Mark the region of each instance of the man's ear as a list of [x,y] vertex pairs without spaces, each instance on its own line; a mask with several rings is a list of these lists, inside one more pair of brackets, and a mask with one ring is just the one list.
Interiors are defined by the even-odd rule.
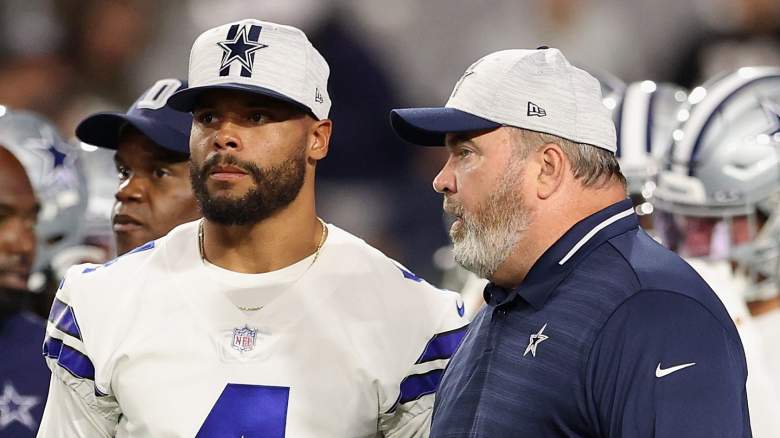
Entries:
[[568,162],[567,158],[560,146],[554,143],[547,143],[538,149],[537,155],[540,168],[537,180],[537,196],[541,199],[547,199],[555,193],[563,183]]
[[332,129],[332,121],[328,119],[316,121],[310,125],[307,148],[308,150],[308,157],[316,161],[323,159],[327,156],[329,149],[329,145]]

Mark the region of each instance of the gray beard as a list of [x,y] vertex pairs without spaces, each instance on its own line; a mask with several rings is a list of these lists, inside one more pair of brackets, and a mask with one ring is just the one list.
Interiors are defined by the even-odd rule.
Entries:
[[499,190],[495,191],[476,213],[470,215],[460,208],[463,228],[456,235],[450,230],[450,236],[454,245],[453,254],[456,262],[481,278],[490,278],[511,254],[525,232],[532,223],[531,216],[520,194],[513,191],[522,185],[522,173],[510,165],[502,179]]

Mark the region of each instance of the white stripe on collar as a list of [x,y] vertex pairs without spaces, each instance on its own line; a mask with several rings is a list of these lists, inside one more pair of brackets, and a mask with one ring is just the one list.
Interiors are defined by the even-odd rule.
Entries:
[[584,245],[596,234],[601,230],[613,223],[632,214],[634,211],[633,207],[616,214],[600,223],[592,229],[578,242],[570,250],[558,263],[560,265],[564,264]]

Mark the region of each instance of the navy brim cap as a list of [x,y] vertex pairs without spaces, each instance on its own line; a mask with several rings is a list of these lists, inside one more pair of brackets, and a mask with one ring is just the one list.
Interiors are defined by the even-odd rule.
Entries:
[[[99,147],[117,150],[121,129],[126,124],[133,126],[159,146],[168,150],[189,155],[188,135],[178,131],[152,118],[122,113],[106,112],[95,114],[84,119],[76,128],[76,136],[80,141]],[[185,142],[181,139],[186,136]]]
[[262,87],[244,84],[234,83],[223,83],[212,85],[198,86],[182,90],[175,93],[168,99],[168,106],[178,111],[187,112],[191,112],[194,108],[198,99],[204,92],[212,90],[233,90],[266,96],[288,103],[307,113],[312,113],[311,109],[307,107],[303,104],[294,100],[289,97],[275,91]]
[[407,142],[423,146],[444,146],[446,134],[493,129],[500,128],[502,124],[453,108],[440,107],[442,108],[419,108],[397,109],[391,110],[390,119],[391,125],[397,135]]

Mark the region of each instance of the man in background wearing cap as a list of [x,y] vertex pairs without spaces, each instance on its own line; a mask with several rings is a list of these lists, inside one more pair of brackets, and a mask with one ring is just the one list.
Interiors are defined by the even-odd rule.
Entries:
[[462,306],[456,293],[440,291],[354,236],[318,218],[314,204],[316,163],[327,155],[332,124],[329,119],[328,64],[297,28],[254,20],[243,20],[206,31],[195,41],[190,57],[189,88],[171,96],[170,106],[194,113],[191,141],[191,180],[205,219],[177,227],[167,235],[102,266],[82,265],[71,268],[57,297],[66,306],[48,326],[45,352],[54,376],[40,436],[59,436],[296,437],[427,437],[434,394],[447,362],[467,329]]
[[584,437],[747,437],[751,435],[745,394],[746,368],[743,350],[733,323],[712,290],[678,257],[658,244],[640,228],[616,160],[614,126],[602,102],[597,80],[571,65],[556,48],[536,50],[508,50],[490,54],[469,67],[456,85],[446,107],[394,110],[390,118],[397,133],[408,142],[424,145],[447,145],[450,157],[434,181],[434,189],[444,195],[444,209],[457,218],[450,230],[456,261],[491,282],[483,293],[488,305],[477,315],[441,382],[433,418],[431,437],[579,436]]
[[119,181],[112,217],[117,254],[122,255],[145,243],[163,236],[176,226],[200,218],[200,213],[189,180],[189,137],[192,121],[190,114],[177,111],[168,106],[168,99],[176,92],[186,88],[186,82],[178,79],[161,79],[145,91],[126,113],[97,113],[86,118],[76,127],[76,135],[83,142],[104,148],[116,150],[115,160]]

